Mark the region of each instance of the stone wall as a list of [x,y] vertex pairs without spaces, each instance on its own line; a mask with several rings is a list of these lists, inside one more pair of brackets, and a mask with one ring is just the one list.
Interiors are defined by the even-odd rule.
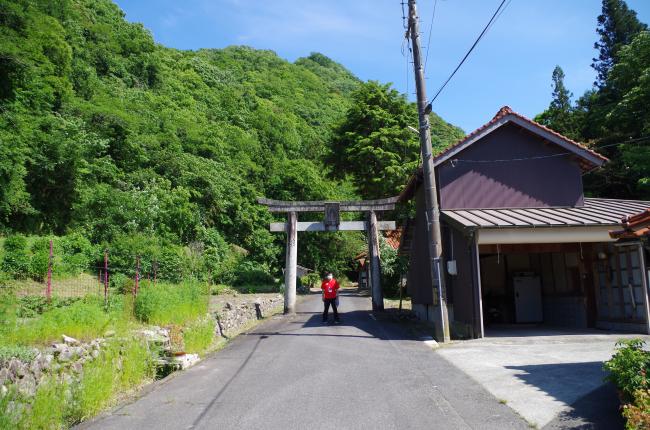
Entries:
[[22,360],[18,358],[13,358],[0,362],[0,389],[3,395],[7,393],[8,389],[12,385],[24,396],[29,397],[34,395],[39,384],[50,375],[60,377],[62,381],[70,382],[79,378],[83,369],[83,364],[94,359],[99,355],[101,347],[106,340],[98,339],[88,343],[83,343],[64,335],[62,343],[55,343],[43,350],[33,349],[34,355],[31,360]]
[[254,320],[269,316],[272,311],[284,304],[284,299],[282,295],[277,295],[276,297],[268,298],[259,298],[241,303],[235,305],[227,301],[222,309],[216,311],[212,314],[216,320],[215,331],[217,336],[230,337],[238,332],[238,330],[248,322]]

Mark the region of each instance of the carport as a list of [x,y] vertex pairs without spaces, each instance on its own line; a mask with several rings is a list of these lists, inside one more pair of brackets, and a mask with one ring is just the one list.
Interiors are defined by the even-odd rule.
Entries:
[[648,306],[647,255],[639,243],[615,243],[608,232],[618,227],[623,216],[647,208],[648,202],[586,198],[582,207],[556,208],[482,209],[443,210],[445,249],[449,250],[447,277],[451,318],[455,321],[457,331],[468,333],[468,337],[484,337],[486,326],[509,324],[541,323],[551,326],[571,328],[598,328],[650,334]]

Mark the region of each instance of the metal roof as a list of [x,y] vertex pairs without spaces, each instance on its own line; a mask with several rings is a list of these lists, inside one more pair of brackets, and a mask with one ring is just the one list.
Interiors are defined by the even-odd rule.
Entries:
[[650,201],[624,200],[593,198],[584,198],[584,206],[562,208],[558,207],[486,209],[465,209],[443,210],[443,215],[449,220],[464,227],[473,228],[553,227],[598,226],[612,226],[619,225],[624,217],[638,213],[650,208]]

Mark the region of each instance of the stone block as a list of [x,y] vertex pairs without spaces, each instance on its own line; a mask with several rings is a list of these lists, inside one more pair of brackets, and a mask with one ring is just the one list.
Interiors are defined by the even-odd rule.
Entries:
[[71,346],[76,346],[80,345],[80,343],[77,339],[67,336],[64,333],[62,336],[63,343],[66,345]]

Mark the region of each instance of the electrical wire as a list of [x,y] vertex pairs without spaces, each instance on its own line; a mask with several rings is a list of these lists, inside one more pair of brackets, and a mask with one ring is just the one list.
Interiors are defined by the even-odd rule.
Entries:
[[424,67],[424,73],[426,74],[429,53],[429,49],[431,41],[432,30],[436,12],[437,4],[437,0],[434,0],[433,10],[430,23],[426,49]]
[[[446,80],[437,91],[433,97],[428,104],[431,105],[441,93],[457,72],[464,63],[475,48],[479,42],[484,36],[498,16],[506,9],[503,7],[507,0],[502,0],[499,6],[494,13],[487,24],[472,45],[465,55],[454,70]],[[508,5],[510,2],[508,0]]]
[[454,159],[452,160],[452,164],[461,163],[494,163],[513,162],[533,160],[538,160],[542,159],[555,158],[570,155],[575,155],[575,153],[569,152],[560,153],[541,156],[525,157],[505,159],[485,160]]
[[[495,163],[514,162],[554,158],[571,155],[577,155],[573,152],[565,152],[550,155],[527,157],[522,157],[507,159],[485,160],[451,159],[452,166],[458,163],[477,163],[481,164],[488,163]],[[637,138],[610,144],[588,148],[592,150],[601,149],[609,147],[623,145],[632,143],[637,144],[643,141],[650,141],[650,136],[645,136],[643,137]]]

